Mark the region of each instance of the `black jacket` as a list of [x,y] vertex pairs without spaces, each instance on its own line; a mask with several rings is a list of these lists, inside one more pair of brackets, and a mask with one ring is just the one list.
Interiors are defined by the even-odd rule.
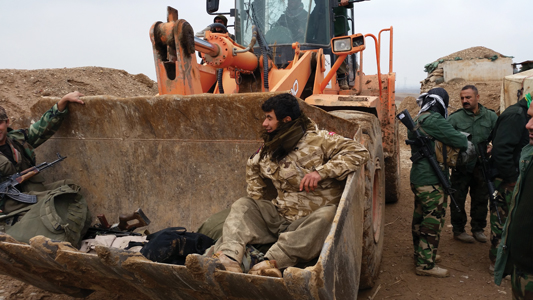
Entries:
[[502,179],[506,182],[516,182],[519,173],[518,170],[520,154],[523,147],[528,144],[529,140],[528,130],[525,127],[529,119],[527,113],[528,107],[525,99],[522,99],[518,102],[510,106],[499,116],[492,134],[492,141],[493,147],[490,162],[493,174],[493,177],[497,177]]

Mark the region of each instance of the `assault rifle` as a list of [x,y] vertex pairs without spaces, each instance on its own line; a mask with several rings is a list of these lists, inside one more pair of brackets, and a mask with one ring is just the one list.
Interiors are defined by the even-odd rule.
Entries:
[[408,130],[416,134],[416,140],[406,140],[406,144],[411,145],[416,145],[420,147],[419,152],[411,157],[411,161],[415,162],[423,158],[427,158],[432,168],[439,180],[442,186],[445,193],[449,195],[458,212],[461,211],[456,201],[453,196],[455,190],[452,189],[449,181],[442,171],[435,157],[434,151],[434,147],[432,147],[430,142],[431,140],[428,136],[421,134],[419,130],[415,127],[415,123],[410,115],[408,110],[406,109],[399,113],[396,117],[406,126]]
[[132,232],[136,229],[141,227],[148,226],[151,222],[149,218],[145,215],[141,208],[138,208],[136,211],[129,215],[119,215],[119,223],[114,224],[110,225],[105,215],[97,215],[97,219],[101,222],[89,228],[84,238],[85,239],[95,238],[98,235],[105,235],[126,236],[142,236],[141,233]]
[[496,211],[499,223],[502,224],[502,222],[498,208],[498,199],[503,202],[506,202],[497,190],[496,190],[492,181],[491,181],[488,163],[488,160],[485,154],[486,152],[486,143],[482,142],[477,144],[477,148],[478,156],[480,162],[483,175],[488,187],[490,199],[490,203],[494,206],[495,211]]
[[25,194],[19,191],[15,186],[22,183],[41,172],[43,170],[48,168],[65,159],[67,157],[62,157],[58,152],[57,155],[58,159],[50,163],[44,162],[36,166],[31,167],[21,172],[12,175],[5,181],[0,183],[0,197],[2,198],[6,196],[14,200],[25,203],[32,204],[37,203],[37,198],[35,195],[31,195]]

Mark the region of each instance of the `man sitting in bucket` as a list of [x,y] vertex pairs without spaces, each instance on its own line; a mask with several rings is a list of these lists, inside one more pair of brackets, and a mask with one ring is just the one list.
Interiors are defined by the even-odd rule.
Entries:
[[[290,94],[281,94],[268,99],[261,105],[265,115],[263,137],[264,143],[260,149],[248,159],[246,169],[247,197],[243,197],[234,202],[224,224],[222,236],[214,246],[214,258],[228,271],[241,273],[246,270],[250,274],[281,277],[283,270],[302,262],[307,262],[318,257],[331,227],[344,187],[344,180],[349,174],[362,166],[369,159],[368,151],[358,142],[324,130],[318,130],[317,125],[302,112],[297,99]],[[243,260],[248,245],[274,243],[264,255],[264,261],[244,267]],[[265,179],[270,179],[277,190],[277,197],[272,200],[264,200]],[[187,265],[193,264],[195,259],[200,256],[188,258]]]

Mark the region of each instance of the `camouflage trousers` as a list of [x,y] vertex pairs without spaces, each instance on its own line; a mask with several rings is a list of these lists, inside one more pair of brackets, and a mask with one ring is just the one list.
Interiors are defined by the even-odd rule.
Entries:
[[412,231],[414,251],[414,255],[416,266],[422,267],[427,270],[432,269],[435,265],[435,259],[440,238],[440,234],[445,221],[445,216],[447,205],[447,198],[441,185],[417,185],[411,184],[411,188],[415,196],[415,203],[412,224]]
[[494,183],[495,188],[498,192],[500,196],[497,200],[498,211],[502,222],[499,221],[497,212],[493,204],[490,202],[490,220],[491,234],[490,239],[491,243],[491,247],[489,251],[489,258],[493,265],[496,261],[497,253],[497,249],[501,239],[501,235],[503,230],[503,226],[507,218],[510,203],[513,191],[513,187],[505,186],[502,185],[503,181],[499,178],[495,178]]
[[533,300],[533,274],[527,273],[520,270],[514,265],[513,271],[511,276],[512,294],[512,300]]
[[455,189],[454,197],[460,209],[458,212],[453,202],[450,206],[450,216],[454,234],[459,234],[465,231],[465,226],[467,223],[467,214],[465,208],[465,204],[468,192],[470,193],[471,206],[470,211],[471,223],[471,231],[476,232],[483,231],[487,224],[488,202],[489,197],[488,188],[483,176],[482,172],[478,166],[473,168],[473,173],[462,173],[464,172],[453,171],[450,179],[452,188]]

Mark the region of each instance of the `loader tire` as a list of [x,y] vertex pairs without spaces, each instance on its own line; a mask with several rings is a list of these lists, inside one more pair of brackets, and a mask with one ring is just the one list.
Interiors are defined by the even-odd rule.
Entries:
[[399,121],[395,119],[394,129],[395,127],[394,136],[394,148],[393,146],[394,152],[391,156],[385,159],[385,178],[386,176],[385,185],[385,200],[387,204],[396,203],[400,198],[400,172],[401,168],[400,163],[400,142],[398,138],[399,136],[398,132],[399,128]]
[[363,227],[363,243],[361,271],[359,289],[365,289],[373,287],[378,277],[383,248],[385,213],[385,163],[382,142],[381,126],[379,121],[375,115],[369,113],[353,111],[334,111],[330,113],[351,121],[358,125],[357,130],[362,132],[360,141],[369,151],[370,157],[365,166],[365,201]]

